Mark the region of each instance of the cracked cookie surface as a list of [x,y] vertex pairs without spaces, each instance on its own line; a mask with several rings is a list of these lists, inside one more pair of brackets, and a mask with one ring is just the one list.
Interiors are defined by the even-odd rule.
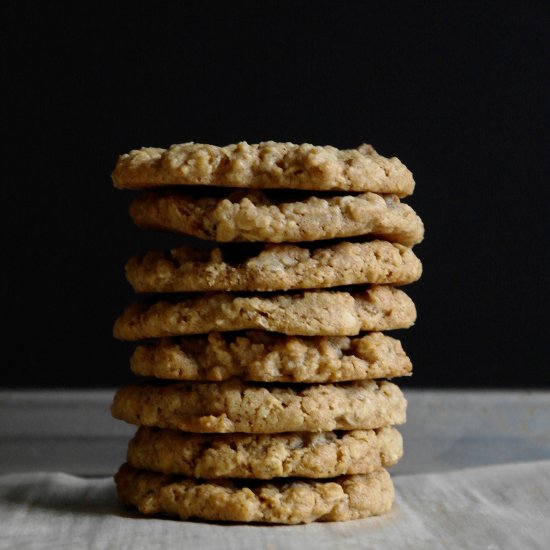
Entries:
[[235,263],[224,257],[224,251],[219,248],[209,251],[185,246],[169,251],[150,251],[143,256],[131,258],[126,265],[126,277],[136,292],[268,291],[296,289],[315,289],[358,284],[408,284],[418,279],[422,271],[421,262],[410,248],[384,241],[373,241],[362,243],[344,242],[311,250],[305,247],[286,244],[268,244],[258,253],[252,253],[243,260]]
[[113,332],[115,337],[124,340],[134,340],[196,334],[204,334],[214,331],[231,331],[259,329],[291,335],[306,335],[353,336],[362,331],[378,331],[411,327],[416,318],[416,310],[413,301],[401,290],[390,286],[374,285],[366,290],[354,293],[335,291],[307,291],[290,294],[240,296],[226,293],[207,294],[174,302],[163,300],[150,305],[139,302],[130,305],[115,322]]
[[137,346],[130,360],[131,369],[136,375],[164,379],[198,381],[223,381],[235,376],[249,381],[307,383],[333,382],[406,376],[412,373],[412,364],[398,340],[378,332],[370,333],[358,338],[340,337],[297,337],[266,333],[262,331],[251,331],[242,335],[236,335],[215,332],[199,338],[162,339],[155,342]]
[[262,190],[234,191],[225,197],[195,197],[172,191],[142,193],[136,197],[129,207],[130,216],[138,226],[151,229],[164,230],[219,242],[300,242],[368,235],[409,246],[419,243],[424,237],[424,227],[421,219],[410,206],[400,202],[398,196],[367,193],[356,195],[322,197],[312,196],[291,202],[272,201]]
[[366,381],[293,387],[289,386],[264,386],[232,379],[224,382],[214,383],[187,382],[158,386],[147,385],[123,387],[116,392],[111,409],[114,417],[136,425],[202,433],[272,433],[310,431],[316,432],[339,430],[364,430],[404,423],[406,418],[406,401],[399,387],[389,381]]
[[193,434],[168,430],[140,427],[128,446],[127,461],[134,468],[201,479],[234,478],[270,479],[282,477],[329,478],[342,475],[365,474],[395,465],[403,454],[402,437],[394,427],[385,427],[375,430],[359,430],[343,432],[264,434]]
[[203,185],[254,188],[283,188],[321,190],[370,191],[378,193],[392,193],[402,196],[411,194],[414,189],[414,182],[411,172],[396,157],[386,158],[376,152],[372,146],[364,144],[355,149],[341,150],[331,146],[316,146],[309,144],[280,143],[269,141],[256,144],[242,142],[222,147],[207,144],[189,143],[172,145],[169,149],[145,147],[120,156],[112,176],[114,184],[117,188],[136,189],[172,185]]

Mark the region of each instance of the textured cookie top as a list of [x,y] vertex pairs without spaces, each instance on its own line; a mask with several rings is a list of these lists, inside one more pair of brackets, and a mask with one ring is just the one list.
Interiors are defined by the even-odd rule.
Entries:
[[362,331],[377,331],[410,327],[415,322],[416,310],[413,302],[403,291],[389,286],[375,285],[364,291],[354,293],[331,291],[308,291],[291,294],[241,296],[225,293],[215,293],[202,295],[177,302],[160,301],[150,306],[143,303],[135,303],[128,307],[116,321],[113,332],[115,337],[124,340],[134,340],[194,334],[204,334],[214,331],[230,331],[259,329],[291,335],[306,335],[353,336]]
[[394,491],[390,475],[383,469],[369,474],[338,477],[329,481],[295,480],[288,482],[264,482],[200,481],[135,469],[125,463],[119,470],[115,477],[118,498],[124,503],[137,507],[141,513],[148,515],[167,515],[184,519],[194,518],[217,521],[258,522],[286,524],[296,524],[317,521],[345,521],[381,514],[390,510],[394,497]]
[[344,432],[265,434],[195,434],[141,427],[128,445],[127,462],[133,467],[168,474],[175,474],[193,478],[212,479],[235,478],[271,479],[281,477],[329,478],[342,475],[365,474],[396,464],[403,454],[402,437],[395,428],[387,427],[376,430],[359,430]]
[[380,155],[369,145],[362,145],[356,149],[340,150],[330,146],[316,146],[308,144],[277,143],[270,141],[252,145],[245,142],[221,147],[206,144],[188,143],[173,145],[167,150],[161,148],[145,147],[120,156],[112,176],[115,186],[119,188],[137,189],[161,186],[194,184],[250,188],[282,188],[320,190],[369,191],[380,193],[392,193],[402,196],[411,194],[414,189],[414,181],[411,173],[396,157],[386,158]]
[[220,381],[235,377],[251,381],[309,383],[336,382],[404,376],[412,373],[412,365],[398,340],[377,332],[370,333],[360,338],[336,337],[301,337],[285,336],[258,331],[252,331],[242,335],[234,335],[230,333],[211,333],[206,337],[197,338],[163,339],[136,348],[130,361],[132,371],[138,375],[163,379],[207,381]]
[[174,191],[150,192],[138,195],[130,205],[130,215],[138,226],[151,229],[164,230],[220,242],[300,242],[368,235],[411,246],[423,240],[424,228],[422,221],[410,206],[400,202],[398,196],[367,193],[355,195],[320,197],[311,196],[287,202],[276,201],[259,190],[234,191],[224,197],[195,197]]
[[406,401],[400,389],[394,383],[369,381],[314,385],[296,388],[288,386],[262,386],[233,379],[225,382],[213,383],[177,383],[164,386],[127,386],[116,392],[111,409],[112,415],[131,424],[200,433],[276,433],[298,431],[364,430],[405,423],[406,414]]
[[265,245],[259,253],[252,252],[248,257],[236,263],[226,258],[220,248],[208,251],[185,246],[167,252],[157,251],[149,252],[143,256],[131,258],[126,265],[126,277],[136,292],[254,291],[325,288],[329,287],[369,283],[384,284],[405,284],[418,280],[422,271],[422,264],[410,248],[384,241],[375,241],[363,243],[353,243],[345,242],[312,250],[305,247],[286,244]]

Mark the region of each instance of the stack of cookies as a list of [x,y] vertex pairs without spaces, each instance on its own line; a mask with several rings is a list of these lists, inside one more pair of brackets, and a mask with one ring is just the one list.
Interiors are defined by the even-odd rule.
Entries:
[[402,438],[394,426],[405,422],[406,402],[398,386],[386,379],[411,374],[412,366],[399,341],[381,331],[411,327],[416,317],[415,305],[399,286],[418,280],[422,266],[410,247],[423,239],[423,223],[411,208],[399,200],[414,190],[413,176],[397,158],[384,158],[367,144],[353,150],[269,142],[253,145],[242,143],[225,147],[188,143],[164,149],[145,148],[120,156],[113,174],[115,187],[141,191],[132,202],[129,213],[139,227],[185,234],[185,245],[170,251],[153,251],[127,261],[126,277],[140,297],[115,322],[114,334],[118,339],[140,341],[131,358],[131,369],[141,380],[116,392],[112,408],[113,416],[139,426],[128,448],[127,460],[115,477],[119,499],[146,514],[224,521],[283,523],[350,520],[388,512],[393,502],[393,485],[387,470],[402,457]]

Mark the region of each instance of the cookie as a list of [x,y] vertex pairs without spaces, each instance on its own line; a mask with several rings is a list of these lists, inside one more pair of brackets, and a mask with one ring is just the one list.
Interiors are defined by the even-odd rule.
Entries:
[[393,193],[400,196],[410,195],[414,189],[414,181],[411,173],[395,156],[389,159],[377,154],[373,147],[365,144],[356,149],[340,150],[330,146],[316,146],[308,144],[277,143],[270,141],[257,144],[240,143],[223,147],[194,143],[173,145],[167,150],[161,148],[145,147],[120,156],[112,176],[115,186],[119,188],[136,189],[161,186],[194,184],[250,188],[282,188],[320,190],[371,191],[378,193]]
[[338,385],[328,384],[292,387],[288,386],[263,386],[232,379],[224,382],[214,383],[177,383],[161,386],[144,385],[123,387],[116,392],[111,409],[113,417],[138,425],[202,433],[277,433],[293,431],[304,431],[363,430],[404,423],[406,416],[406,401],[401,391],[395,384],[385,381],[367,381],[343,383]]
[[268,244],[258,253],[253,253],[235,264],[230,255],[228,260],[220,248],[208,251],[185,246],[167,252],[155,251],[140,257],[133,257],[126,263],[126,277],[136,292],[252,291],[268,291],[298,289],[315,289],[339,286],[370,283],[381,284],[408,284],[418,279],[422,271],[422,264],[410,248],[383,241],[360,243],[344,242],[311,250],[305,247],[286,244]]
[[330,291],[308,291],[290,294],[240,296],[226,293],[206,294],[176,302],[160,301],[150,305],[138,302],[129,306],[115,322],[113,332],[115,337],[124,340],[134,340],[194,334],[204,334],[214,331],[230,331],[260,329],[291,335],[335,335],[353,336],[362,331],[376,331],[406,328],[414,323],[416,316],[415,304],[403,291],[392,287],[375,285],[364,291],[354,293]]
[[324,481],[302,480],[257,482],[253,480],[234,481],[202,481],[135,469],[125,463],[119,470],[115,477],[118,498],[125,504],[133,506],[145,515],[178,517],[185,520],[193,518],[216,521],[257,522],[287,524],[308,523],[314,521],[344,521],[382,514],[390,510],[394,499],[394,488],[389,474],[383,469],[364,475],[344,476]]
[[235,191],[225,197],[204,197],[198,198],[175,191],[151,192],[138,195],[130,205],[130,215],[137,225],[145,228],[170,231],[219,242],[300,242],[368,235],[409,246],[419,243],[423,239],[424,230],[423,223],[411,207],[400,202],[397,196],[369,193],[353,196],[332,196],[325,198],[311,196],[290,202],[280,202],[270,199],[262,190]]
[[222,381],[234,377],[250,381],[308,383],[338,382],[356,380],[397,377],[411,375],[412,365],[398,340],[378,332],[371,333],[359,338],[337,337],[295,337],[266,333],[262,331],[251,331],[242,335],[213,332],[206,337],[195,338],[165,339],[137,346],[130,360],[131,369],[136,375],[164,379],[198,381]]
[[365,474],[396,464],[403,454],[402,437],[395,428],[385,427],[378,430],[361,430],[344,432],[298,433],[248,435],[244,434],[195,434],[141,427],[128,445],[127,462],[134,468],[203,479],[244,478],[268,479],[284,477],[327,478],[343,475]]

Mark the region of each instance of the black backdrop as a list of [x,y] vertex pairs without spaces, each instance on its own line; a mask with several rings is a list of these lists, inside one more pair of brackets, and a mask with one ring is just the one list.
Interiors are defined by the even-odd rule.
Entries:
[[76,2],[71,5],[13,1],[3,5],[2,56],[3,89],[2,206],[2,282],[3,386],[110,386],[131,380],[127,360],[131,347],[111,339],[112,320],[132,298],[122,272],[127,256],[159,245],[161,237],[133,228],[126,212],[131,193],[112,190],[109,176],[118,154],[143,145],[163,146],[189,140],[219,144],[270,139],[351,147],[367,140],[385,155],[398,155],[413,171],[418,187],[410,202],[426,221],[426,241],[416,249],[426,268],[422,281],[407,288],[417,303],[419,317],[415,328],[399,334],[415,365],[415,376],[405,384],[421,386],[542,386],[550,383],[547,349],[549,298],[548,46],[550,14],[547,2],[494,3],[324,2],[134,2],[122,10],[119,3]]

